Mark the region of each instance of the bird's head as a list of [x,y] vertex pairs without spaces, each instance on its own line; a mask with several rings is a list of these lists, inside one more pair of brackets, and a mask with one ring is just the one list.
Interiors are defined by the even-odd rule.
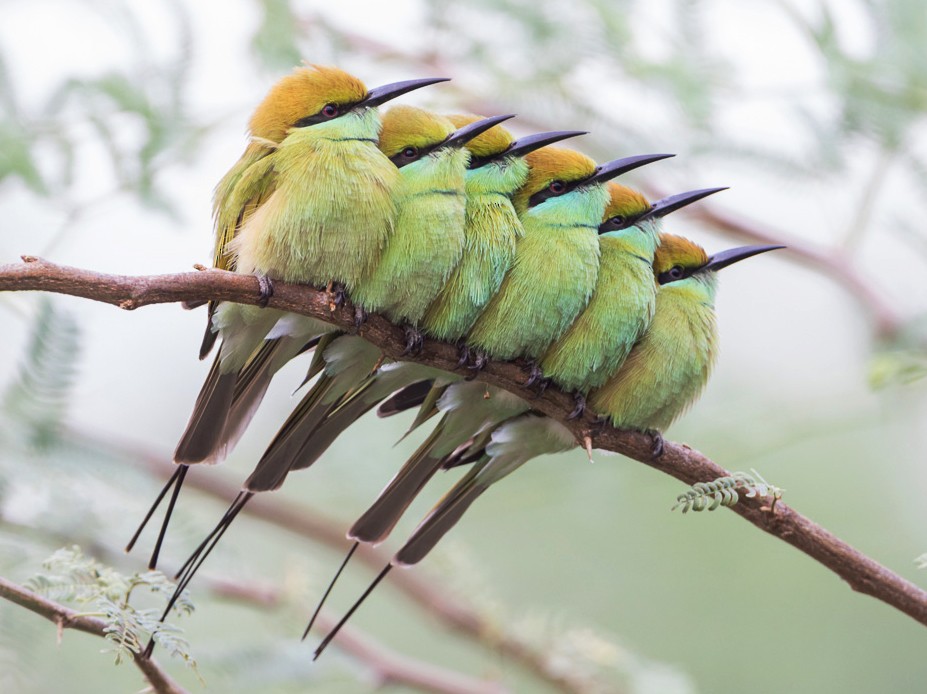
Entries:
[[305,127],[333,120],[360,108],[371,108],[415,89],[446,80],[442,78],[431,78],[399,82],[368,90],[361,80],[337,68],[317,65],[309,65],[296,69],[290,74],[277,81],[253,114],[249,126],[252,136],[280,143],[291,128]]
[[709,256],[700,246],[685,238],[663,232],[660,236],[660,244],[656,252],[654,262],[654,272],[659,284],[664,285],[694,277],[701,279],[709,279],[720,269],[744,259],[773,250],[784,248],[780,245],[760,245],[737,247]]
[[477,118],[455,129],[455,123],[446,117],[426,110],[409,106],[401,105],[391,108],[383,117],[379,145],[382,152],[400,168],[420,159],[437,150],[445,148],[460,149],[497,127],[498,123],[513,117],[512,115],[499,116],[483,119]]
[[[652,255],[658,245],[659,221],[662,217],[726,188],[701,189],[665,197],[652,204],[640,193],[627,187],[610,181],[608,188],[610,199],[599,228],[599,234],[619,235],[627,241],[631,242],[640,254]],[[635,234],[630,230],[635,230],[640,233]]]
[[603,221],[599,228],[600,234],[616,231],[630,227],[639,221],[651,208],[650,202],[639,192],[615,182],[609,182],[607,187],[609,194],[609,202],[603,215]]
[[516,194],[513,201],[519,214],[530,208],[538,206],[551,199],[560,197],[580,188],[604,183],[622,174],[649,163],[673,156],[668,154],[640,155],[614,160],[598,166],[588,157],[576,151],[558,147],[544,147],[524,155],[529,167],[529,174],[526,182]]

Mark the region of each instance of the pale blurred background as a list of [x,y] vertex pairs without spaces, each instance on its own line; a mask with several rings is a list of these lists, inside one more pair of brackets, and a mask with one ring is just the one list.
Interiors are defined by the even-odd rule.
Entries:
[[[674,151],[679,156],[623,180],[667,193],[721,184],[733,187],[704,206],[805,245],[832,262],[830,273],[796,253],[776,253],[724,270],[718,305],[723,350],[714,378],[699,404],[669,432],[733,471],[754,468],[785,491],[785,501],[902,576],[927,586],[914,559],[927,551],[927,426],[927,288],[927,13],[921,0],[781,1],[612,0],[305,2],[275,0],[5,2],[0,8],[0,264],[28,254],[101,271],[135,274],[183,271],[212,259],[210,204],[213,185],[243,151],[246,119],[272,82],[302,60],[337,65],[375,84],[441,74],[455,81],[415,93],[403,101],[451,111],[518,112],[518,133],[559,127],[593,131],[575,145],[600,159],[654,151]],[[364,634],[399,653],[522,692],[922,692],[927,686],[927,630],[906,616],[852,591],[824,567],[726,511],[684,516],[669,509],[684,486],[631,460],[598,454],[593,465],[578,451],[533,462],[486,496],[416,572],[453,602],[476,609],[498,632],[520,638],[581,686],[558,688],[484,642],[454,634],[386,583],[352,621]],[[168,305],[128,312],[69,297],[1,294],[0,574],[22,584],[58,546],[74,543],[127,573],[143,570],[152,535],[126,560],[117,554],[168,474],[151,475],[142,457],[168,460],[209,365],[196,359],[205,313]],[[274,525],[244,518],[210,559],[203,574],[281,590],[274,608],[217,599],[203,579],[192,584],[197,613],[181,621],[207,688],[179,661],[160,660],[193,692],[367,692],[378,686],[363,662],[334,648],[313,666],[310,642],[298,641],[307,612],[341,555]],[[0,691],[135,691],[141,679],[130,663],[114,668],[101,640],[69,631],[57,646],[54,625],[7,603],[0,604]],[[346,529],[419,442],[421,434],[392,447],[408,420],[368,418],[275,496],[324,515],[338,533]],[[239,484],[288,412],[305,361],[282,372],[249,432],[224,466],[193,473]],[[220,515],[225,503],[186,491],[163,560],[176,565]],[[712,251],[752,241],[699,223],[693,214],[670,217],[667,229],[693,237]],[[373,573],[356,563],[330,603],[336,614],[346,608]],[[394,538],[398,543],[439,492],[417,502]]]

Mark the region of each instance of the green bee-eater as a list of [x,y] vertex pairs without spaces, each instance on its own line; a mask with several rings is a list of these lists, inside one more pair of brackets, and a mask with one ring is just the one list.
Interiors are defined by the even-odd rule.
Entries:
[[[395,227],[381,261],[370,277],[357,283],[351,298],[364,307],[383,312],[392,319],[417,324],[458,261],[464,246],[465,174],[470,158],[464,144],[512,115],[484,119],[455,130],[453,124],[442,116],[411,107],[394,107],[384,117],[379,147],[401,174],[401,182],[394,188]],[[316,426],[342,396],[358,386],[375,369],[382,356],[379,350],[356,335],[340,335],[317,352],[316,364],[324,364],[321,375],[281,428],[218,526],[188,560],[177,594],[184,588],[229,525],[255,492],[276,489],[299,462],[298,453]]]
[[607,181],[621,174],[672,155],[646,155],[616,160],[597,167],[592,160],[577,152],[549,146],[527,155],[530,171],[528,181],[514,200],[525,232],[517,244],[515,261],[497,293],[483,311],[466,337],[469,346],[498,359],[537,358],[563,334],[589,300],[595,285],[599,262],[598,228],[608,202]]
[[[510,134],[499,125],[483,130],[486,126],[501,119],[485,119],[475,116],[455,116],[449,119],[467,135],[477,134],[465,143],[472,160],[465,177],[466,207],[463,228],[464,248],[457,265],[422,317],[419,325],[427,334],[450,340],[460,337],[501,283],[504,271],[512,262],[514,245],[523,233],[510,199],[528,177],[523,155],[555,142],[584,133],[577,131],[560,131],[531,135],[513,142]],[[346,427],[392,392],[421,379],[458,377],[410,363],[399,366],[385,365],[358,385],[355,379],[365,368],[373,370],[380,360],[380,352],[360,338],[340,338],[335,360],[325,366],[326,374],[289,419],[276,447],[272,444],[258,468],[299,469],[310,466]],[[259,473],[245,484],[250,491],[261,491],[267,484]],[[352,370],[333,384],[339,372],[350,366]],[[406,318],[417,316],[406,311]]]
[[662,450],[661,433],[697,398],[707,381],[717,352],[717,340],[714,306],[718,270],[755,255],[784,247],[780,246],[748,246],[731,249],[708,257],[701,247],[682,237],[664,233],[653,265],[659,286],[655,316],[647,332],[631,351],[620,370],[599,388],[589,394],[589,407],[619,428],[650,432],[654,439],[654,452],[657,456]]
[[[705,385],[716,351],[714,304],[717,271],[733,263],[783,246],[753,246],[737,248],[708,257],[699,246],[681,237],[662,233],[652,269],[658,285],[654,316],[650,326],[606,384],[590,394],[590,407],[617,426],[648,432],[662,445],[659,433],[690,405]],[[434,507],[388,564],[316,649],[317,658],[339,630],[394,565],[407,566],[420,562],[485,490],[537,455],[569,450],[577,444],[570,430],[551,418],[525,412],[506,421],[494,430],[484,446],[478,443],[448,456],[446,466],[475,461],[473,466]],[[663,449],[656,445],[655,455]]]
[[565,390],[576,393],[580,403],[575,415],[581,414],[582,396],[591,389],[602,384],[626,358],[632,347],[643,334],[653,317],[656,294],[653,271],[654,254],[659,242],[660,220],[668,214],[723,189],[717,188],[692,191],[668,197],[651,205],[641,194],[611,182],[609,206],[599,230],[600,268],[592,298],[564,335],[552,345],[538,362],[543,375]]
[[[419,79],[387,85],[368,91],[360,80],[336,68],[315,66],[300,68],[277,82],[256,110],[250,122],[251,142],[242,157],[216,188],[216,266],[261,277],[263,295],[271,290],[270,279],[323,285],[335,281],[350,289],[372,271],[392,230],[395,213],[393,191],[399,179],[395,165],[376,147],[381,127],[377,106],[395,97],[444,79]],[[219,462],[249,421],[275,369],[300,350],[308,338],[330,329],[320,321],[293,317],[277,311],[228,303],[209,308],[213,327],[222,335],[223,343],[196,402],[195,408],[173,458],[181,465],[165,487],[129,545],[129,550],[162,498],[173,488],[170,504],[151,560],[152,568],[189,463]],[[290,340],[272,340],[265,348],[264,339],[289,336]]]

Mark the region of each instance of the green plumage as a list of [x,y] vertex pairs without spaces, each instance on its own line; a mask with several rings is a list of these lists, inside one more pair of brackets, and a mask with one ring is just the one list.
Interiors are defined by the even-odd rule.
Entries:
[[[217,230],[226,237],[234,218],[236,235],[224,244],[222,254],[231,254],[230,266],[240,273],[254,273],[288,281],[324,285],[335,279],[350,287],[372,270],[392,229],[395,212],[392,193],[399,179],[396,168],[375,145],[381,124],[376,108],[359,108],[337,119],[303,128],[292,128],[269,155],[242,158],[252,162],[242,171],[226,175],[216,192],[224,196],[225,208],[217,213]],[[175,461],[184,463],[215,462],[223,458],[252,417],[275,370],[299,351],[306,340],[332,329],[324,322],[251,306],[223,303],[216,309],[212,324],[224,340],[217,357],[218,368],[211,371],[175,453]],[[264,369],[248,369],[249,361],[260,356],[263,342],[269,338],[287,338],[274,343],[275,358],[263,358]],[[232,391],[247,395],[231,415]]]
[[[381,122],[375,109],[363,108],[329,122],[292,130],[272,154],[272,163],[277,182],[274,191],[246,221],[230,246],[235,255],[237,272],[264,274],[281,280],[324,286],[332,280],[343,283],[349,291],[372,273],[392,231],[395,213],[393,193],[399,178],[396,168],[376,147]],[[267,166],[261,159],[256,165]]]
[[525,236],[517,244],[514,264],[503,281],[499,291],[477,320],[467,338],[468,345],[481,350],[497,359],[511,359],[522,356],[532,358],[540,356],[549,345],[560,337],[589,300],[595,284],[599,262],[598,227],[609,197],[603,185],[596,184],[579,188],[560,197],[550,199],[520,214]]
[[466,207],[464,227],[465,247],[460,262],[435,300],[429,307],[422,323],[425,330],[437,339],[455,342],[468,331],[484,307],[497,292],[514,259],[516,243],[524,234],[510,198],[524,183],[528,173],[527,163],[520,157],[508,157],[466,172]]
[[593,296],[565,334],[549,349],[540,362],[542,373],[566,390],[584,392],[603,383],[617,368],[646,329],[653,317],[656,291],[652,265],[658,237],[655,222],[648,220],[639,225],[599,236],[600,266]]
[[400,169],[401,179],[393,195],[397,211],[394,232],[377,268],[367,280],[360,283],[351,297],[367,310],[383,313],[393,321],[417,324],[458,263],[464,250],[464,225],[466,201],[464,177],[470,153],[464,148],[442,148]]
[[716,277],[713,273],[700,273],[684,280],[660,286],[657,294],[655,315],[648,331],[631,352],[619,372],[604,385],[590,394],[589,409],[608,417],[613,426],[644,431],[664,431],[696,399],[707,382],[716,354],[717,335],[714,308]]

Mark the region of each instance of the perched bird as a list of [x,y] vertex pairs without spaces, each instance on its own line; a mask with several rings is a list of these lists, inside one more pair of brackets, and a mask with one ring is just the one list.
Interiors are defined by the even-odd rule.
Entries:
[[[567,389],[585,392],[615,371],[652,320],[656,291],[652,263],[658,240],[659,219],[720,189],[701,190],[668,197],[652,205],[639,193],[611,181],[608,185],[609,200],[599,226],[600,265],[592,299],[565,334],[547,351],[553,379]],[[448,385],[434,407],[445,414],[431,434],[384,489],[370,508],[354,523],[347,535],[356,542],[375,543],[383,540],[421,489],[458,449],[476,437],[483,447],[499,424],[531,409],[528,402],[499,388],[473,383],[455,383]],[[516,459],[521,462],[539,454],[534,452],[536,445],[542,453],[555,439],[536,431],[545,421],[540,424],[517,429],[532,435],[530,441],[511,440],[512,447],[523,444]]]
[[724,189],[716,188],[691,191],[662,199],[652,205],[639,192],[612,182],[609,186],[610,202],[599,230],[600,268],[596,285],[589,303],[561,338],[556,341],[539,360],[539,367],[544,376],[568,392],[575,392],[579,403],[573,417],[581,414],[584,404],[583,396],[592,388],[602,385],[624,360],[652,320],[656,298],[653,270],[654,254],[659,242],[660,220],[668,214]]
[[[514,141],[507,129],[496,127],[470,142],[471,160],[466,176],[466,190],[465,249],[461,260],[443,288],[428,308],[422,322],[425,332],[436,339],[453,342],[462,338],[470,329],[484,307],[498,291],[504,277],[514,261],[516,244],[524,233],[511,199],[527,181],[529,170],[526,155],[563,140],[585,134],[585,131],[557,131],[534,134]],[[476,121],[479,117],[470,115],[450,115],[449,119],[459,127]]]
[[[429,306],[419,325],[424,332],[436,338],[453,341],[461,337],[472,324],[481,309],[498,290],[505,272],[511,265],[517,240],[523,235],[522,228],[510,199],[526,180],[529,171],[523,158],[526,154],[558,141],[585,133],[578,131],[560,131],[536,134],[515,141],[501,125],[496,125],[468,141],[466,146],[472,155],[465,182],[466,198],[463,254],[450,277]],[[348,392],[336,403],[331,395],[326,401],[328,409],[323,420],[317,416],[314,430],[302,425],[304,435],[296,448],[297,438],[290,436],[287,454],[293,458],[292,470],[310,466],[347,426],[392,393],[422,379],[436,379],[443,383],[457,380],[458,376],[413,363],[404,362],[400,365],[385,364]],[[326,375],[332,377],[352,364],[364,363],[373,368],[381,358],[379,352],[363,341],[344,339],[325,364]],[[482,120],[476,116],[453,116],[449,119],[461,128],[474,126]],[[313,406],[318,399],[307,396],[306,408]],[[305,420],[305,416],[295,415],[290,421]],[[316,406],[312,411],[318,414],[322,411]]]
[[[392,195],[399,178],[395,165],[376,147],[381,127],[376,106],[412,90],[439,82],[444,78],[410,80],[367,90],[360,80],[334,67],[303,66],[277,82],[256,110],[250,122],[251,142],[242,157],[216,188],[216,266],[259,276],[264,299],[272,292],[271,278],[324,286],[334,282],[351,289],[374,268],[393,228],[395,209]],[[150,564],[154,568],[169,519],[189,463],[219,462],[240,435],[260,401],[274,371],[303,348],[307,341],[331,328],[320,321],[249,306],[227,303],[211,308],[212,326],[224,339],[173,458],[180,466],[162,491],[126,549],[130,550],[159,503],[173,487],[169,506]],[[204,353],[212,346],[206,338]]]
[[590,393],[588,405],[618,428],[649,432],[654,439],[654,455],[662,453],[662,432],[694,402],[706,384],[717,352],[717,338],[714,307],[718,271],[732,264],[755,255],[785,247],[777,245],[759,245],[734,248],[708,257],[701,247],[682,237],[663,233],[653,268],[659,285],[655,316],[648,331],[632,350],[621,369],[599,388]]
[[[657,293],[652,264],[662,217],[723,188],[698,190],[667,197],[651,204],[638,192],[613,182],[608,185],[610,200],[599,228],[600,266],[592,298],[565,334],[551,346],[540,362],[545,373],[560,387],[578,392],[578,407],[571,416],[578,416],[584,404],[584,394],[614,373],[652,320]],[[459,391],[437,400],[432,410],[445,413],[444,418],[372,506],[351,529],[348,536],[364,543],[382,540],[417,493],[451,453],[477,435],[488,436],[498,424],[531,408],[529,403],[498,388],[484,385],[468,393],[462,385],[450,385],[446,389]],[[413,405],[423,398],[411,398],[407,404]],[[457,418],[466,424],[456,424]]]
[[[617,426],[648,432],[662,443],[661,432],[695,400],[707,381],[716,351],[717,340],[714,310],[717,271],[733,263],[783,246],[750,246],[728,250],[710,257],[697,245],[681,237],[663,234],[654,259],[653,271],[659,286],[653,320],[643,337],[635,345],[618,371],[600,388],[590,393],[590,407]],[[394,565],[409,566],[419,562],[458,521],[474,501],[491,486],[537,455],[567,450],[576,445],[572,432],[555,420],[527,412],[505,421],[492,432],[488,444],[452,454],[444,463],[448,465],[472,461],[476,463],[434,507],[392,559],[316,649],[315,658],[321,654],[340,629]],[[654,450],[655,455],[662,454],[662,446]]]
[[563,334],[589,300],[595,285],[599,262],[598,227],[608,203],[607,181],[640,166],[672,156],[666,154],[646,155],[616,160],[597,167],[591,159],[571,150],[549,147],[528,155],[530,171],[528,181],[513,200],[526,233],[516,247],[516,259],[498,292],[480,315],[466,338],[467,346],[496,359],[537,358]]
[[[367,279],[358,282],[351,298],[365,308],[380,311],[393,320],[416,325],[460,259],[464,246],[465,178],[469,157],[466,142],[511,116],[482,119],[455,130],[454,125],[442,116],[411,107],[395,107],[385,114],[379,147],[400,172],[402,181],[393,189],[396,209],[395,228],[380,262]],[[298,454],[317,425],[345,394],[359,386],[383,358],[379,350],[356,335],[339,335],[317,352],[323,365],[319,377],[278,432],[221,521],[184,565],[177,595],[185,587],[242,508],[256,492],[278,489],[290,471],[300,464]]]

